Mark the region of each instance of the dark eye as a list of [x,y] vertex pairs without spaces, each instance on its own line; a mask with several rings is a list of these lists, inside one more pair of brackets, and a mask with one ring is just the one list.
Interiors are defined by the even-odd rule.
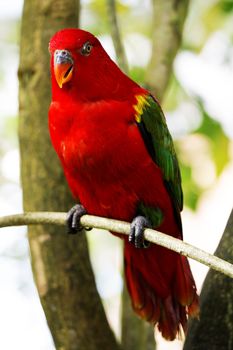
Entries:
[[80,52],[81,52],[82,55],[87,56],[89,55],[91,51],[93,46],[92,45],[90,42],[86,42],[82,47]]

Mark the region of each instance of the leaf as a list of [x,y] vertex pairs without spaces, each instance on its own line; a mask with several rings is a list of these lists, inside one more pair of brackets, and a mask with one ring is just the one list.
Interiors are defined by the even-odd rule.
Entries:
[[210,145],[211,155],[215,165],[217,175],[219,176],[230,159],[229,151],[230,141],[224,132],[221,123],[212,118],[205,110],[202,104],[199,102],[200,109],[202,113],[203,119],[201,124],[199,128],[194,133],[199,133],[206,136]]

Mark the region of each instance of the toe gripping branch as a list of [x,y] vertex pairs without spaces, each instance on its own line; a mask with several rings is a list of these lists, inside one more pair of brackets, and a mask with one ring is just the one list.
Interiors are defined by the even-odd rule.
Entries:
[[133,219],[133,220],[130,227],[129,242],[131,242],[137,248],[147,248],[150,246],[150,242],[146,241],[144,238],[144,230],[146,227],[151,228],[152,226],[148,219],[146,217],[142,216],[138,216]]
[[87,230],[91,230],[91,228],[85,228],[80,224],[80,220],[83,215],[87,214],[87,212],[85,208],[80,204],[77,204],[74,206],[68,211],[66,220],[68,229],[68,234],[75,234],[83,230],[83,229]]

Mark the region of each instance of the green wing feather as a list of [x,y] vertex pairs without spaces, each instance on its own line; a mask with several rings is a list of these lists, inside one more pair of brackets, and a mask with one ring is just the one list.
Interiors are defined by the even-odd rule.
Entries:
[[141,133],[148,150],[155,163],[161,168],[164,178],[165,184],[171,196],[175,210],[178,215],[178,219],[180,222],[179,213],[183,207],[183,196],[181,184],[181,176],[178,162],[172,138],[168,129],[163,112],[158,102],[150,95],[146,95],[142,96],[140,95],[135,97],[139,103],[134,106],[136,112],[135,117],[136,120]]

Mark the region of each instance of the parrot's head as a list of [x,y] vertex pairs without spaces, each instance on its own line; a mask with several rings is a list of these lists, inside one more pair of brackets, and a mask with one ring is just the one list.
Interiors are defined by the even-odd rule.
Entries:
[[49,49],[51,58],[52,91],[54,95],[68,94],[76,98],[89,99],[93,100],[102,97],[107,97],[106,94],[120,91],[120,86],[126,83],[124,80],[129,80],[120,70],[107,54],[99,41],[95,36],[88,32],[80,29],[65,29],[56,33],[51,39],[49,45]]

